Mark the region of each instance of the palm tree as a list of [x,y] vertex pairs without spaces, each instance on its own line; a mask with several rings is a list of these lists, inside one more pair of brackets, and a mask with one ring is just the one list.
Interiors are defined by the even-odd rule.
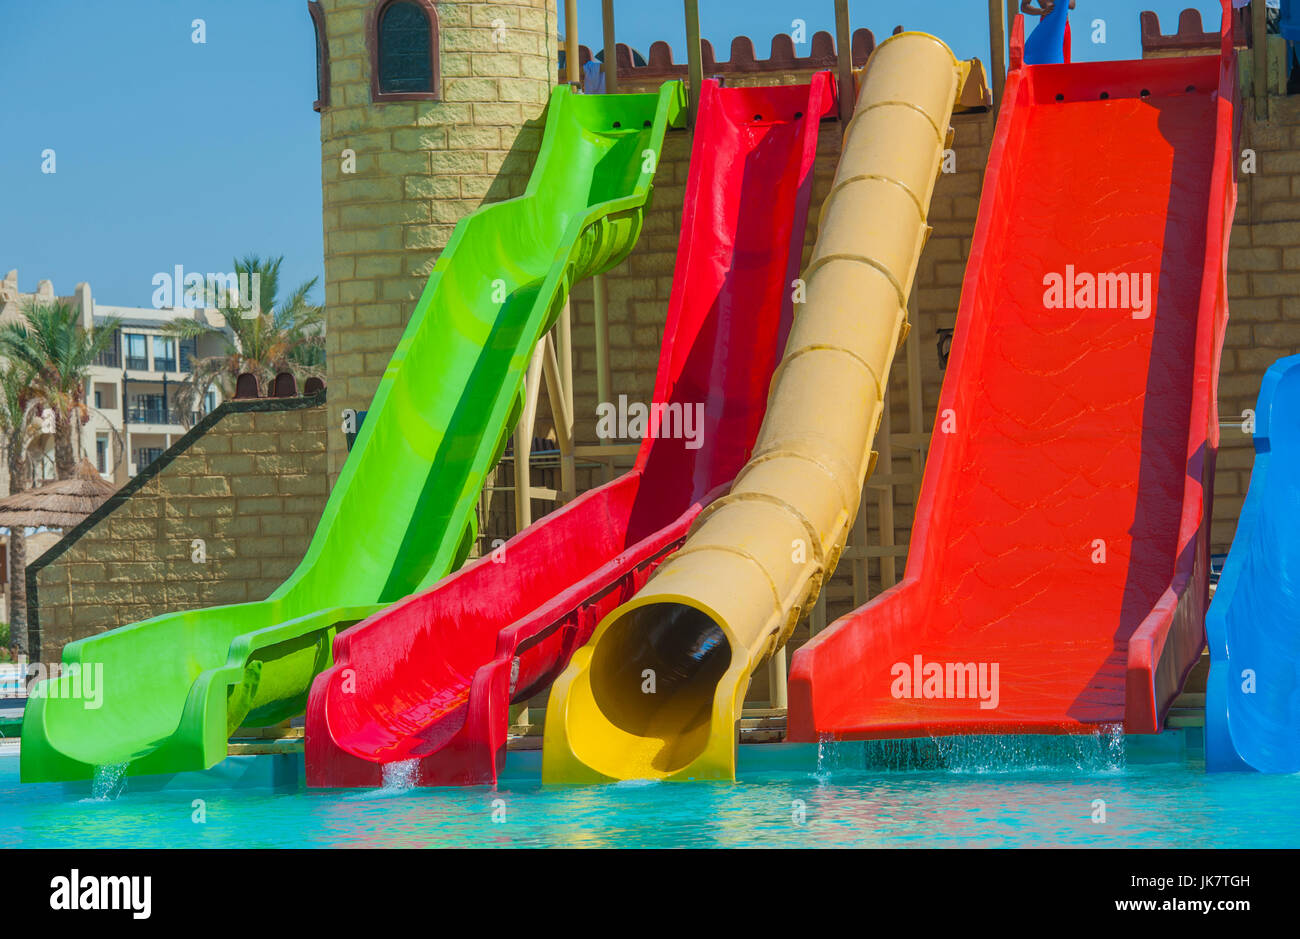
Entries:
[[174,320],[164,326],[163,331],[184,340],[214,335],[222,340],[221,352],[192,360],[189,377],[177,391],[177,405],[185,421],[196,411],[209,388],[218,386],[226,398],[233,396],[236,378],[244,372],[255,374],[263,388],[279,373],[288,371],[300,380],[324,375],[324,309],[307,301],[318,280],[313,278],[300,285],[281,301],[279,297],[279,275],[284,256],[264,259],[252,253],[234,261],[235,275],[258,284],[258,298],[250,311],[237,305],[246,298],[219,297],[216,307],[226,321],[223,327],[195,320]]
[[[10,496],[23,490],[28,464],[27,447],[35,435],[34,431],[38,425],[33,422],[33,411],[43,403],[31,392],[32,376],[20,363],[0,370],[0,442],[7,450],[8,486]],[[26,593],[26,555],[25,532],[21,526],[12,526],[9,535],[10,580],[10,642],[16,655],[28,654],[27,602]]]
[[112,341],[121,321],[114,318],[89,331],[80,327],[78,310],[64,301],[44,302],[32,298],[23,305],[24,321],[0,325],[0,351],[30,374],[31,389],[55,414],[55,454],[56,474],[59,479],[70,479],[75,471],[76,457],[75,441],[89,414],[86,402],[86,386],[89,368]]

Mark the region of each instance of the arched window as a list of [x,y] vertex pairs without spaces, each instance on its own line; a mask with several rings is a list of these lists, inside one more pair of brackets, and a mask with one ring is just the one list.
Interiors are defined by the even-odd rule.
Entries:
[[325,14],[321,3],[316,0],[309,0],[307,5],[313,24],[316,43],[316,70],[317,98],[312,107],[318,112],[329,105],[329,70],[327,36],[325,24]]
[[375,101],[434,99],[440,98],[439,41],[438,19],[432,0],[386,0],[377,5],[372,16],[369,33],[372,71],[372,96]]

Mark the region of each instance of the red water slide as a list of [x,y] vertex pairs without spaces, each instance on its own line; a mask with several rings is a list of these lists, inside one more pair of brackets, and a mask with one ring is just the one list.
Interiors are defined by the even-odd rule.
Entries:
[[794,655],[790,680],[789,734],[793,740],[899,738],[949,734],[1086,732],[1102,724],[1123,724],[1129,732],[1155,733],[1202,647],[1207,592],[1209,509],[1217,442],[1216,379],[1226,319],[1226,249],[1235,198],[1232,158],[1235,70],[1228,27],[1220,56],[1023,67],[1014,55],[992,151],[903,582],[826,629]]
[[801,86],[726,89],[704,81],[691,154],[679,248],[653,402],[701,410],[703,436],[693,439],[646,436],[630,473],[582,496],[507,541],[499,564],[486,557],[341,634],[334,646],[335,664],[316,678],[309,696],[306,730],[306,774],[310,786],[373,786],[381,781],[381,764],[418,759],[419,785],[493,783],[504,762],[509,703],[528,699],[548,685],[590,635],[601,617],[633,594],[662,560],[680,545],[698,511],[726,490],[750,453],[764,413],[770,379],[786,342],[792,311],[791,283],[799,274],[820,120],[835,111],[835,87],[828,72]]

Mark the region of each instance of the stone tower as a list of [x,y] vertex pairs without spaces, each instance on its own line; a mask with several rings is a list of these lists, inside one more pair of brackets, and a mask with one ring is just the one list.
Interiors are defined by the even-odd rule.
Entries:
[[540,143],[543,111],[558,70],[557,0],[511,0],[495,3],[454,0],[321,0],[308,4],[316,34],[321,127],[325,280],[330,425],[329,472],[332,485],[347,454],[341,419],[344,409],[366,409],[439,253],[458,220],[481,205],[522,194]]

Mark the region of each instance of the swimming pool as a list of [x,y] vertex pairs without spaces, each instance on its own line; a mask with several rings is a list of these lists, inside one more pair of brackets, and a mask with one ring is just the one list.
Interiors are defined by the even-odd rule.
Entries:
[[[1049,750],[987,738],[979,744],[948,751],[947,769],[893,770],[899,750],[854,744],[742,746],[741,780],[735,783],[630,783],[568,788],[541,787],[537,752],[511,753],[508,774],[496,789],[307,790],[301,785],[301,757],[233,757],[208,774],[131,779],[116,800],[88,801],[87,787],[20,786],[13,747],[0,748],[0,847],[673,847],[1058,847],[1300,847],[1300,777],[1205,773],[1195,754],[1114,740],[1083,756],[1058,744]],[[1092,821],[1103,802],[1105,822]]]

